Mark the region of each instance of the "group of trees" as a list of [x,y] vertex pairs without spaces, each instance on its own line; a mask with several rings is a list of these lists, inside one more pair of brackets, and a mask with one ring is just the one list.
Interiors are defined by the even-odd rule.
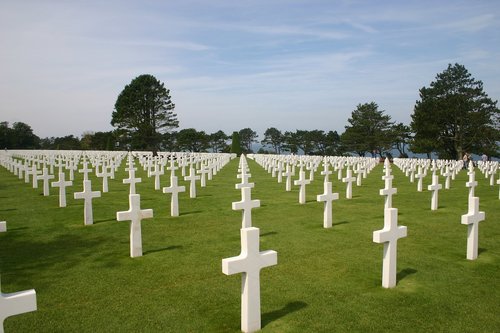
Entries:
[[420,89],[420,100],[416,101],[410,124],[396,123],[374,102],[360,104],[353,110],[343,133],[339,135],[336,131],[310,130],[282,131],[274,127],[268,128],[263,134],[263,139],[258,142],[258,134],[249,127],[233,133],[231,138],[221,130],[210,134],[191,128],[174,131],[179,125],[169,90],[152,75],[141,75],[131,81],[118,96],[110,122],[117,129],[107,132],[85,132],[81,138],[71,136],[39,139],[28,124],[17,122],[11,128],[7,122],[0,123],[0,145],[5,148],[24,149],[40,148],[45,149],[75,149],[98,150],[128,149],[156,151],[160,150],[201,152],[205,151],[246,153],[253,152],[254,144],[259,142],[263,146],[257,152],[327,155],[340,155],[354,153],[361,156],[383,154],[396,150],[404,157],[409,150],[415,153],[436,154],[441,158],[451,158],[460,159],[465,152],[499,157],[500,127],[500,113],[496,103],[483,90],[482,82],[474,79],[463,65],[449,65],[429,86]]

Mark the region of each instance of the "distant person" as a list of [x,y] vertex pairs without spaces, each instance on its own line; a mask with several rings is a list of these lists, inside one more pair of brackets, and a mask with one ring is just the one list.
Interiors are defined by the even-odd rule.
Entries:
[[469,157],[467,153],[468,152],[465,152],[462,159],[463,163],[463,168],[466,169],[468,168]]
[[481,158],[483,162],[487,162],[488,160],[488,156],[485,154],[483,154]]

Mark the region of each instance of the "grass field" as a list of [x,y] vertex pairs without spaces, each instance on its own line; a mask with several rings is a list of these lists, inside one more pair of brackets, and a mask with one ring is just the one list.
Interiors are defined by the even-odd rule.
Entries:
[[[416,192],[416,185],[393,166],[398,194],[393,197],[393,206],[399,210],[399,224],[408,226],[408,236],[398,241],[398,285],[390,291],[381,287],[382,245],[372,242],[372,232],[383,227],[383,197],[377,193],[383,186],[381,165],[377,166],[359,188],[354,186],[352,200],[345,200],[345,186],[334,177],[333,190],[340,193],[340,200],[333,202],[333,229],[323,229],[323,204],[316,202],[316,195],[323,192],[322,178],[317,171],[315,180],[307,189],[307,204],[298,205],[298,186],[289,192],[254,161],[248,160],[255,187],[251,197],[261,200],[261,207],[252,211],[253,225],[261,229],[260,249],[278,251],[278,265],[261,270],[262,332],[500,332],[500,203],[497,186],[491,187],[478,170],[476,196],[480,196],[480,209],[487,214],[479,229],[479,258],[474,261],[466,260],[467,226],[461,224],[461,215],[467,213],[467,175],[463,170],[449,189],[440,191],[439,210],[430,211],[430,192]],[[239,332],[241,275],[225,276],[221,270],[221,259],[240,254],[241,211],[231,211],[231,202],[240,200],[240,191],[235,189],[238,160],[233,160],[204,188],[198,187],[198,198],[190,200],[188,192],[180,194],[180,217],[169,217],[170,196],[154,190],[154,179],[146,177],[141,168],[137,175],[143,179],[137,186],[142,208],[154,209],[154,218],[142,221],[143,257],[129,258],[129,222],[116,222],[116,212],[128,209],[128,186],[120,183],[125,174],[122,167],[115,180],[110,181],[109,192],[94,200],[94,225],[83,226],[83,200],[73,200],[73,193],[83,189],[80,173],[68,193],[68,208],[58,208],[57,189],[51,189],[50,197],[43,197],[41,188],[35,189],[0,167],[0,220],[7,221],[8,232],[0,234],[0,263],[2,292],[7,293],[34,288],[37,294],[38,311],[7,318],[4,323],[5,332]],[[100,180],[92,176],[94,190],[100,190]],[[169,176],[162,176],[162,186],[167,186]],[[424,179],[425,189],[431,177]]]

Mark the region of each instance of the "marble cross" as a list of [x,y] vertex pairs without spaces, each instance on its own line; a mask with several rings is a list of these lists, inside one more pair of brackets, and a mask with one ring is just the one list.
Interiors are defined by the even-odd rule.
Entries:
[[467,259],[472,260],[477,259],[478,253],[478,246],[479,222],[485,220],[485,213],[480,211],[479,210],[479,197],[473,197],[469,198],[468,209],[468,213],[461,216],[461,224],[468,225],[467,246]]
[[438,191],[442,189],[442,184],[439,184],[439,177],[437,174],[433,174],[432,177],[432,184],[427,186],[429,191],[434,191],[432,192],[431,205],[431,210],[437,210],[438,208]]
[[83,182],[84,188],[83,192],[74,192],[74,199],[84,199],[84,224],[89,225],[93,224],[93,218],[92,199],[94,198],[101,197],[101,191],[92,191],[91,186],[91,180],[84,180]]
[[353,178],[351,169],[347,165],[346,177],[344,178],[342,178],[342,182],[347,183],[346,190],[346,198],[348,199],[352,199],[352,184],[356,179],[356,177],[354,177]]
[[338,200],[339,198],[339,194],[337,193],[332,193],[332,183],[330,182],[324,182],[324,190],[323,194],[319,195],[317,195],[317,201],[320,202],[324,202],[324,217],[323,224],[324,228],[331,228],[332,226],[332,201],[334,200]]
[[272,266],[277,264],[277,252],[272,250],[264,251],[260,251],[259,241],[259,228],[250,227],[241,229],[241,252],[239,256],[228,258],[222,260],[222,272],[227,275],[242,273],[241,312],[241,330],[244,332],[254,332],[261,329],[260,289],[260,269],[267,267]]
[[66,207],[66,187],[71,186],[73,185],[72,181],[66,181],[65,178],[65,173],[61,171],[60,173],[59,171],[59,178],[57,182],[53,182],[51,183],[52,187],[59,187],[59,207]]
[[29,290],[10,293],[2,293],[0,290],[0,332],[4,333],[3,332],[3,323],[5,319],[12,316],[29,312],[35,311],[37,310],[36,295],[36,291],[33,289]]
[[285,188],[287,192],[291,191],[291,182],[293,173],[291,170],[290,164],[288,162],[286,165],[286,171],[281,174],[284,176],[286,176],[286,180],[285,184],[286,184]]
[[87,161],[83,161],[83,168],[79,170],[79,173],[83,173],[84,175],[84,181],[88,180],[88,174],[93,170],[88,168],[88,163]]
[[164,187],[163,189],[163,193],[170,193],[172,194],[171,199],[171,217],[175,217],[179,216],[179,214],[178,193],[185,192],[185,186],[179,186],[178,184],[178,180],[177,176],[172,176],[171,179],[171,185],[168,187]]
[[252,226],[251,211],[254,208],[260,207],[260,200],[251,200],[251,187],[242,187],[241,192],[242,200],[238,202],[232,202],[232,210],[243,210],[242,219],[242,228],[247,228]]
[[141,221],[142,219],[151,218],[153,217],[153,209],[147,209],[141,210],[140,205],[140,194],[129,194],[129,210],[125,211],[117,212],[116,217],[117,221],[131,221],[130,228],[130,258],[138,257],[142,256],[142,244]]
[[294,185],[299,186],[300,186],[299,195],[299,203],[301,204],[305,204],[306,202],[306,185],[310,184],[311,182],[310,180],[305,178],[305,173],[306,172],[301,169],[299,172],[299,180],[294,180]]
[[191,165],[189,169],[189,176],[184,177],[184,180],[190,182],[190,198],[196,198],[196,180],[200,180],[200,176],[196,176],[196,174],[195,170],[192,165]]
[[397,189],[392,187],[392,181],[394,177],[391,173],[391,169],[389,160],[390,159],[386,158],[385,167],[385,175],[381,177],[383,178],[381,179],[385,181],[385,185],[384,189],[380,189],[380,195],[385,196],[385,204],[384,208],[392,208],[392,196],[397,193]]
[[399,238],[407,237],[407,226],[397,226],[397,218],[398,210],[395,208],[386,208],[384,211],[384,228],[373,232],[373,242],[378,243],[384,243],[383,259],[382,286],[385,288],[391,288],[396,286],[397,266],[397,242]]
[[54,178],[54,176],[49,174],[48,171],[49,170],[45,167],[44,167],[41,175],[37,176],[37,180],[43,180],[43,194],[44,196],[48,196],[50,195],[49,186],[49,180]]
[[132,167],[130,167],[129,169],[128,167],[129,177],[130,178],[124,179],[121,181],[125,184],[130,184],[129,193],[130,194],[136,194],[136,188],[135,184],[138,183],[139,183],[143,180],[140,178],[136,178],[135,175],[135,171],[136,169]]

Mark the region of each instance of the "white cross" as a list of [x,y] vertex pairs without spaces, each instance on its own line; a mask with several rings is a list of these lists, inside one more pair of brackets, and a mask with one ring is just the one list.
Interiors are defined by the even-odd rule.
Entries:
[[253,332],[261,329],[260,292],[260,269],[267,267],[272,266],[277,264],[277,252],[272,250],[264,251],[260,252],[259,239],[259,228],[250,227],[241,229],[241,251],[240,255],[236,257],[226,258],[222,260],[222,272],[227,275],[242,273],[241,312],[241,330],[244,332]]
[[92,199],[102,196],[100,191],[92,191],[91,186],[91,180],[84,180],[83,182],[84,188],[83,192],[74,192],[74,199],[84,199],[84,224],[89,225],[93,224],[93,220]]
[[346,173],[346,177],[342,179],[342,182],[347,183],[346,190],[346,198],[348,199],[352,199],[352,184],[356,179],[356,178],[352,176],[352,172],[348,165]]
[[39,171],[36,166],[35,163],[33,163],[31,168],[31,172],[29,174],[33,175],[32,176],[32,187],[34,188],[38,188],[38,177]]
[[249,187],[252,188],[254,187],[254,183],[249,183],[248,180],[251,176],[251,174],[244,172],[242,174],[238,174],[237,177],[237,178],[241,178],[241,183],[237,184],[235,184],[235,188],[237,189],[241,189],[245,187]]
[[324,181],[326,184],[329,180],[329,175],[332,174],[332,171],[329,170],[329,163],[325,158],[323,162],[323,166],[324,168],[322,172],[321,170],[321,175],[325,176],[324,177]]
[[186,181],[190,181],[190,198],[196,198],[196,180],[200,180],[200,176],[196,176],[195,170],[192,165],[190,165],[189,172],[189,176],[184,177],[185,182]]
[[155,178],[155,190],[159,190],[160,188],[160,176],[164,174],[164,170],[161,169],[159,165],[159,163],[155,163],[154,171],[152,171],[150,172],[150,176],[154,176]]
[[469,180],[470,181],[466,182],[466,187],[469,187],[469,200],[474,197],[474,192],[475,188],[478,184],[476,180],[475,179],[475,172],[473,168],[474,167],[470,168],[467,174],[469,175]]
[[135,175],[135,168],[131,167],[132,168],[128,168],[129,174],[129,178],[121,180],[125,184],[130,184],[129,194],[136,194],[136,189],[135,185],[136,183],[140,183],[143,180],[140,178],[136,178]]
[[6,232],[7,230],[7,222],[5,221],[1,221],[0,224],[0,232]]
[[111,177],[112,173],[113,172],[109,171],[110,168],[105,164],[103,164],[102,167],[102,172],[99,173],[99,172],[96,173],[97,177],[102,177],[103,179],[103,188],[102,192],[105,193],[109,192],[108,191],[108,177]]
[[[500,185],[500,177],[496,182],[496,184]],[[500,187],[499,189],[499,200],[500,198]]]
[[306,185],[310,184],[311,181],[309,179],[305,179],[305,173],[306,172],[301,169],[299,172],[299,180],[294,180],[294,185],[299,186],[300,186],[299,195],[299,203],[301,204],[305,204],[306,202]]
[[60,173],[59,171],[59,178],[57,182],[53,182],[51,183],[52,187],[59,187],[59,207],[66,207],[66,191],[65,187],[72,186],[72,181],[65,181],[65,173],[61,171]]
[[479,197],[473,197],[469,198],[468,213],[461,216],[461,224],[468,225],[467,248],[467,259],[472,260],[477,259],[478,253],[478,246],[479,222],[485,220],[485,213],[480,211],[479,210]]
[[320,195],[317,195],[317,201],[320,202],[324,202],[324,222],[323,224],[324,228],[331,228],[332,226],[332,201],[334,200],[338,200],[339,198],[339,194],[337,193],[332,193],[332,183],[330,182],[324,182],[324,193]]
[[116,213],[116,217],[117,221],[131,221],[130,228],[130,257],[138,257],[142,256],[142,245],[141,222],[142,219],[151,218],[153,217],[153,210],[149,209],[141,210],[140,205],[140,194],[129,194],[129,211],[121,211]]
[[251,200],[251,187],[242,187],[241,192],[242,200],[237,202],[232,202],[232,210],[243,210],[242,219],[242,228],[252,227],[251,209],[255,208],[260,207],[260,200]]
[[439,177],[437,174],[433,174],[432,177],[432,184],[427,186],[429,191],[433,191],[431,201],[431,210],[437,210],[438,208],[438,191],[442,189],[442,185],[438,183],[439,181]]
[[170,165],[171,166],[167,167],[167,170],[171,171],[171,180],[175,175],[175,170],[179,169],[179,168],[175,166],[174,158],[172,155],[170,161]]
[[277,181],[278,183],[282,183],[283,169],[283,164],[281,163],[284,163],[280,161],[278,162],[277,173]]
[[12,316],[29,312],[35,311],[37,310],[36,297],[36,291],[33,289],[29,290],[10,293],[2,293],[0,290],[0,332],[4,333],[3,332],[3,323],[6,318]]
[[185,192],[185,186],[178,186],[178,179],[176,176],[172,176],[171,179],[171,185],[168,187],[164,187],[163,189],[163,193],[170,193],[172,194],[171,201],[171,216],[175,217],[180,215],[179,214],[178,195],[178,193]]
[[283,174],[281,175],[286,177],[286,190],[287,192],[291,191],[291,181],[293,173],[291,170],[290,164],[288,162],[286,165],[286,171],[282,173]]
[[418,171],[415,177],[418,178],[417,189],[418,192],[422,192],[423,182],[423,178],[425,177],[425,173],[423,171],[422,166],[419,165],[418,167]]
[[373,232],[373,242],[378,243],[384,243],[383,260],[382,285],[385,288],[391,288],[396,286],[397,250],[397,240],[407,236],[407,226],[397,226],[397,218],[398,210],[395,208],[384,209],[384,228]]
[[88,180],[88,174],[93,170],[88,168],[88,164],[87,161],[83,161],[83,168],[79,170],[79,173],[83,173],[84,175],[84,181]]
[[385,173],[385,175],[381,177],[383,178],[381,179],[385,180],[385,188],[380,190],[380,195],[386,196],[385,200],[385,204],[384,208],[392,208],[392,195],[396,194],[397,193],[397,189],[392,187],[392,181],[394,177],[391,173],[391,168],[389,163],[389,159],[386,158]]
[[200,186],[202,187],[206,187],[206,175],[207,175],[209,171],[207,167],[203,164],[202,163],[201,169],[196,172],[200,174],[201,174]]
[[445,178],[446,176],[445,183],[445,189],[450,189],[450,179],[453,173],[450,171],[449,166],[446,166],[445,172],[442,174]]
[[43,194],[44,196],[48,196],[50,195],[49,186],[49,180],[54,178],[54,176],[49,174],[48,171],[48,170],[45,166],[43,169],[42,175],[37,176],[37,180],[43,180]]

